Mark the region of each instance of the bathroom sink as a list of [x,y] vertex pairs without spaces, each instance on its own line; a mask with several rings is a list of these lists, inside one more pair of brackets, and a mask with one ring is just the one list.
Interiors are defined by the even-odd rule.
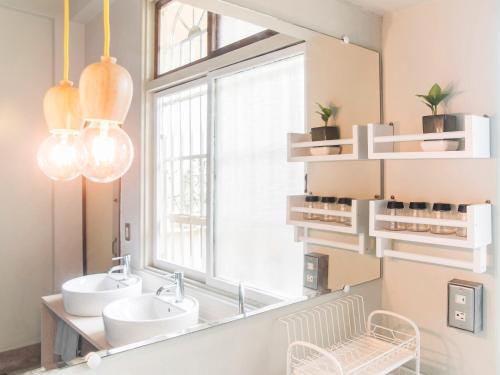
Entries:
[[122,281],[118,281],[107,274],[94,274],[80,277],[70,280],[63,284],[62,289],[63,300],[65,309],[68,314],[80,316],[101,316],[105,306],[114,301],[125,298],[142,295],[142,279],[134,274],[127,279]]
[[156,296],[156,294],[146,294],[141,296],[128,298],[113,302],[104,308],[103,313],[103,317],[107,340],[110,345],[114,347],[121,346],[140,341],[159,335],[171,333],[185,329],[198,323],[199,308],[199,304],[197,300],[191,297],[185,296],[182,302],[175,302],[175,295],[168,295]]

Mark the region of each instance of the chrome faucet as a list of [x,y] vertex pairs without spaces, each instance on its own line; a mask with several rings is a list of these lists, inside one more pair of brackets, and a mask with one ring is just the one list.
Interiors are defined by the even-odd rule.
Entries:
[[[120,257],[115,257],[111,259],[114,261],[118,260],[120,261],[120,265],[115,266],[111,267],[108,273],[109,276],[118,281],[128,280],[127,279],[131,276],[130,267],[131,257],[130,253]],[[119,274],[123,276],[122,277],[118,279],[114,277],[115,274]]]
[[179,303],[183,301],[185,295],[184,286],[184,274],[180,271],[176,271],[171,276],[166,277],[171,282],[162,286],[157,290],[156,295],[159,296],[164,292],[169,290],[173,286],[177,287],[175,293],[176,297],[175,302]]
[[244,284],[240,282],[238,288],[238,310],[239,314],[245,314],[245,291]]

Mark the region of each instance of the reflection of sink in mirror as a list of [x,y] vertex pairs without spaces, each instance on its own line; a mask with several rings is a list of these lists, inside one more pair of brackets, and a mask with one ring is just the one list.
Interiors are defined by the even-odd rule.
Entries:
[[198,324],[199,316],[199,302],[194,298],[186,296],[181,302],[176,302],[174,295],[157,296],[154,294],[146,294],[141,296],[128,298],[116,301],[106,306],[103,312],[103,317],[107,340],[111,346],[115,347],[129,344],[150,338],[156,336],[180,331]]
[[114,301],[128,297],[139,296],[142,291],[142,279],[137,276],[131,276],[125,280],[118,281],[114,279],[106,274],[94,274],[80,277],[70,280],[63,284],[62,289],[63,300],[65,309],[68,314],[80,316],[101,316],[103,310],[106,305]]

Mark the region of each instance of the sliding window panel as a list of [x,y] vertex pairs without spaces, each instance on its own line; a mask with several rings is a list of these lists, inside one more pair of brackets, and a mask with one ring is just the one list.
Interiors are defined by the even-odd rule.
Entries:
[[214,154],[213,252],[216,278],[234,283],[242,282],[249,286],[266,291],[289,296],[300,295],[302,291],[303,246],[294,241],[293,227],[286,225],[286,195],[301,193],[304,188],[304,166],[286,161],[286,133],[291,132],[304,132],[304,60],[303,54],[273,61],[215,79],[214,130],[215,145]]
[[206,175],[207,156],[206,151],[207,85],[204,84],[180,90],[168,90],[157,95],[155,103],[156,109],[155,129],[156,133],[155,204],[155,213],[154,230],[155,236],[154,259],[156,264],[172,269],[179,267],[205,273],[206,267],[206,196],[207,192]]

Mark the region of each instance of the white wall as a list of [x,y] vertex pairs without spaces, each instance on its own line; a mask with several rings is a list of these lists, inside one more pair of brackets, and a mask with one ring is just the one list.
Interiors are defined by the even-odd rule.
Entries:
[[[3,307],[0,312],[0,351],[22,347],[39,342],[41,296],[51,294],[59,289],[63,281],[81,274],[81,246],[82,242],[81,223],[81,183],[80,179],[67,183],[52,183],[39,169],[36,162],[37,149],[42,140],[49,135],[43,115],[42,101],[46,90],[62,79],[62,3],[15,2],[10,0],[1,0],[0,5],[0,47],[3,52],[0,62],[0,165],[1,172],[0,195],[2,206],[0,212],[0,273],[2,282],[5,286],[0,293]],[[83,65],[82,54],[78,47],[71,47],[71,77],[77,84],[79,73]],[[72,24],[71,45],[76,46],[83,45],[83,25]]]
[[[495,160],[386,161],[385,182],[386,197],[393,195],[404,201],[417,200],[459,203],[497,201],[497,188],[496,184],[498,147],[497,113],[498,109],[498,50],[496,0],[432,0],[385,16],[383,23],[383,80],[385,122],[393,121],[401,134],[421,132],[421,116],[427,114],[427,109],[414,94],[426,92],[435,81],[445,86],[453,82],[457,93],[448,104],[448,112],[467,112],[493,116],[492,127],[494,138],[492,148]],[[413,318],[422,331],[423,372],[427,374],[448,374],[459,375],[482,374],[492,375],[498,373],[495,364],[495,352],[498,342],[496,337],[498,256],[494,254],[498,249],[497,245],[489,247],[490,264],[487,273],[481,275],[449,268],[394,260],[385,260],[383,271],[383,307]],[[484,331],[476,335],[446,327],[447,301],[446,282],[454,278],[483,282],[485,287],[485,320]],[[430,251],[452,256],[445,249],[420,246],[411,248],[416,251]],[[399,244],[399,249],[409,249],[408,245]],[[496,218],[499,211],[494,208]],[[470,255],[462,251],[462,256]],[[494,228],[499,229],[496,221]]]
[[[0,213],[0,273],[2,282],[0,318],[0,352],[36,343],[39,338],[39,297],[50,292],[53,286],[53,253],[52,184],[37,167],[36,160],[36,151],[39,144],[47,135],[42,112],[42,100],[45,90],[52,84],[53,62],[53,23],[51,19],[7,8],[0,6],[0,24],[2,28],[0,35],[0,49],[10,53],[2,53],[0,60],[0,169],[2,173],[0,185],[0,198],[2,205]],[[36,60],[37,66],[31,63]]]

